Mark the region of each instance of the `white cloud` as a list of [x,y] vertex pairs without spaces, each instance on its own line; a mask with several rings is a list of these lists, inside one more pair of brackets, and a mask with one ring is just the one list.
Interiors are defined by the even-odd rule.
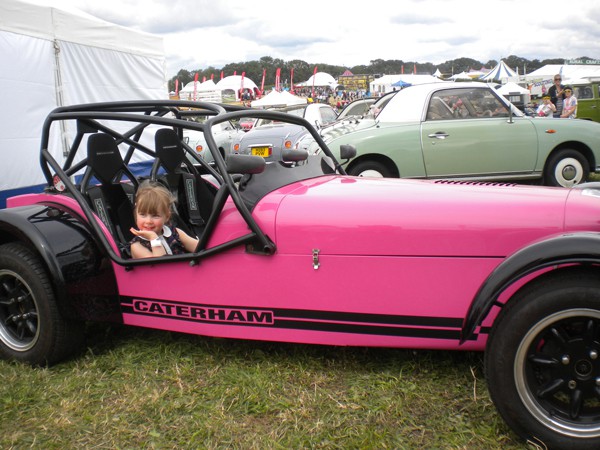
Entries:
[[349,66],[366,64],[375,59],[391,59],[438,63],[462,57],[473,58],[483,63],[511,55],[532,59],[589,57],[600,58],[598,51],[600,7],[587,0],[572,0],[567,4],[557,0],[497,0],[493,2],[467,2],[460,0],[383,0],[362,3],[307,0],[300,2],[285,2],[270,0],[101,0],[53,0],[52,5],[75,7],[105,20],[163,36],[169,77],[182,68],[191,69],[213,67],[220,68],[225,64],[258,59],[264,55],[285,60],[301,59],[309,63],[325,63]]

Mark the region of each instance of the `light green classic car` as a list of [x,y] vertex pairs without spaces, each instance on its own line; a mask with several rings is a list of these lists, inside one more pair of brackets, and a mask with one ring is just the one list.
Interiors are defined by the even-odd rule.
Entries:
[[600,124],[584,120],[570,119],[535,118],[526,116],[497,92],[493,85],[475,82],[461,83],[441,82],[408,87],[398,92],[380,110],[377,103],[371,107],[371,113],[362,117],[354,116],[322,128],[320,134],[337,157],[341,145],[349,144],[357,148],[357,156],[349,161],[346,171],[351,175],[414,178],[444,178],[492,181],[515,181],[534,180],[547,185],[568,187],[586,181],[591,171],[600,172]]

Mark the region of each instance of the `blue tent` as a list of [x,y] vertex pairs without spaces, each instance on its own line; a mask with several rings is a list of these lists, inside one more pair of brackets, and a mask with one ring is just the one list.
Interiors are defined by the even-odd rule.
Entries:
[[411,83],[406,82],[402,80],[400,80],[390,85],[394,87],[399,87],[403,88],[406,87],[411,86]]

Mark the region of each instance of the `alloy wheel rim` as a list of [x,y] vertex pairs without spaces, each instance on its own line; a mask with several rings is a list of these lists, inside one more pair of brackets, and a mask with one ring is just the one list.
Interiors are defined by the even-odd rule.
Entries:
[[36,299],[28,284],[17,273],[7,270],[0,270],[0,341],[14,351],[26,351],[32,348],[36,343],[39,337],[39,322]]
[[518,348],[514,368],[514,378],[518,393],[528,411],[543,425],[561,434],[581,438],[600,437],[600,311],[588,309],[573,309],[556,313],[541,320],[528,331]]

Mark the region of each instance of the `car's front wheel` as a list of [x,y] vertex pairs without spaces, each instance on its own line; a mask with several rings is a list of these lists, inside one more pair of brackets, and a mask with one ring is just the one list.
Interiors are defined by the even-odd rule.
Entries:
[[545,174],[545,185],[554,186],[571,187],[588,180],[590,170],[588,161],[580,152],[570,149],[564,149],[559,151],[551,157],[548,163]]
[[385,178],[392,177],[392,173],[385,165],[380,162],[376,161],[362,161],[357,164],[350,169],[349,172],[350,175],[362,177],[372,177]]
[[0,246],[0,357],[19,361],[34,365],[46,365],[60,361],[81,347],[83,340],[83,329],[82,324],[65,320],[57,309],[53,289],[46,271],[39,259],[30,249],[19,243],[10,243]]
[[486,373],[490,394],[499,412],[512,429],[524,438],[538,444],[543,448],[600,449],[600,281],[596,273],[569,271],[556,277],[548,277],[527,287],[506,305],[496,320],[490,334],[486,351]]

